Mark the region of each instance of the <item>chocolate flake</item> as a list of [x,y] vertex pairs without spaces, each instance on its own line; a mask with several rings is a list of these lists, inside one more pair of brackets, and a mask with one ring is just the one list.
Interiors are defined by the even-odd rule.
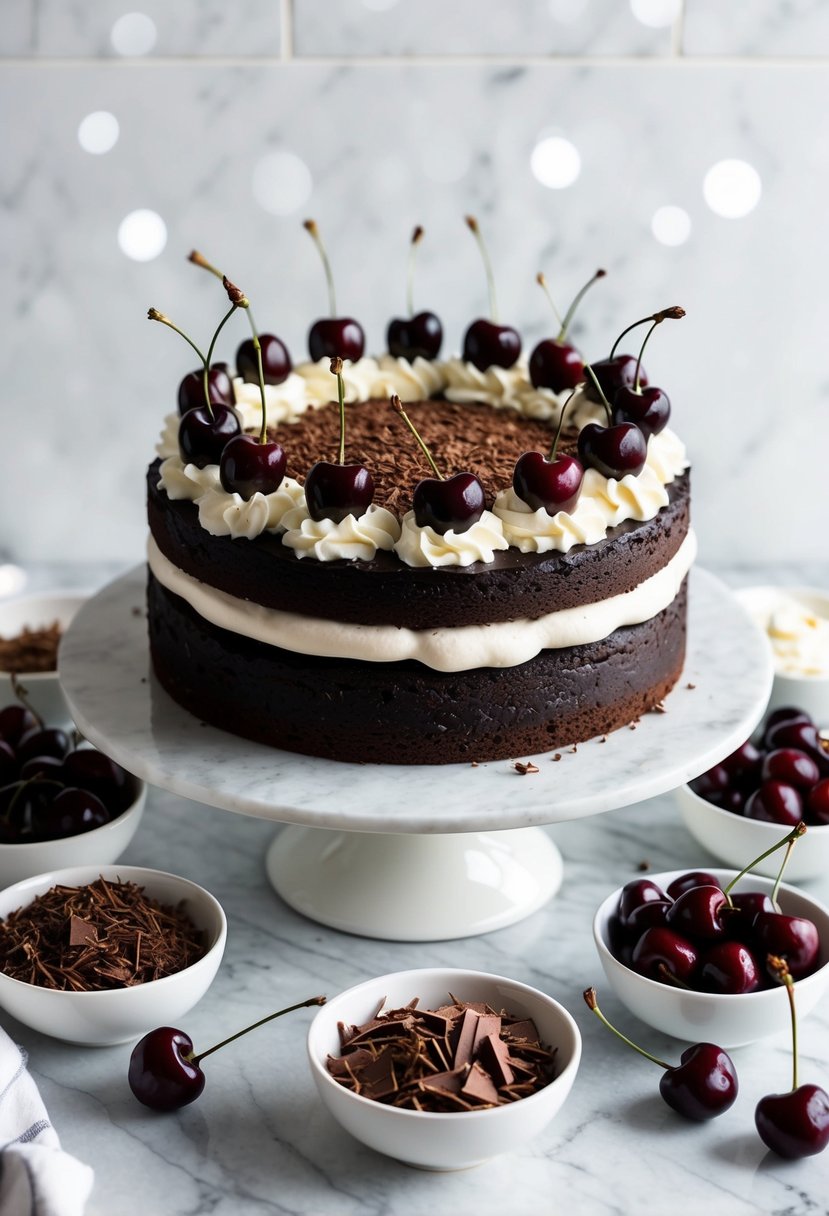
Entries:
[[696,689],[696,685],[692,683],[688,682],[685,686],[687,690],[694,690]]
[[541,770],[532,762],[513,762],[513,769],[518,773],[522,775],[537,773]]
[[551,758],[553,762],[558,762],[562,760],[562,753],[555,753]]
[[19,634],[10,638],[0,638],[0,670],[17,673],[31,673],[54,672],[57,667],[57,650],[63,633],[57,620],[47,627],[34,629],[24,626]]

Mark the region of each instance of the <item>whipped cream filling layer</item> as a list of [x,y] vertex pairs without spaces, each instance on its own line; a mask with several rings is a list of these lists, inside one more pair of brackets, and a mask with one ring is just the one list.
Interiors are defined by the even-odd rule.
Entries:
[[693,531],[689,531],[679,550],[663,568],[632,591],[591,604],[553,612],[538,619],[419,631],[393,626],[348,624],[265,608],[212,588],[180,570],[164,556],[151,536],[148,542],[148,564],[154,576],[167,590],[185,600],[197,614],[215,626],[262,643],[306,655],[354,659],[367,662],[396,662],[413,659],[437,671],[453,672],[482,668],[507,668],[529,661],[544,649],[556,649],[599,641],[619,628],[642,623],[665,609],[675,598],[696,554],[697,544]]

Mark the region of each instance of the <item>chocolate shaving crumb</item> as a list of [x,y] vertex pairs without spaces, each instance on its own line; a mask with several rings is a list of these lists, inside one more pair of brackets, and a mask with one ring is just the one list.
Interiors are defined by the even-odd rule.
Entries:
[[525,762],[515,761],[512,766],[516,772],[522,775],[537,773],[541,770],[532,762]]
[[562,760],[562,754],[560,753],[555,753],[551,758],[553,762],[557,762]]
[[191,965],[205,955],[203,937],[181,907],[164,906],[146,896],[136,883],[109,882],[102,878],[84,887],[55,886],[0,922],[0,970],[10,977],[39,986],[71,991],[89,991],[137,985],[173,974]]
[[697,687],[696,686],[695,684],[689,682],[685,686],[687,690],[693,690]]
[[384,1001],[374,1016],[360,1026],[339,1025],[342,1056],[327,1058],[328,1073],[340,1084],[358,1094],[397,1107],[430,1112],[465,1111],[484,1109],[513,1102],[538,1091],[554,1079],[556,1050],[541,1044],[534,1021],[492,1008],[483,1002],[463,1002],[450,993],[451,1003],[434,1010],[419,1009],[417,1000],[402,1008],[382,1012]]
[[667,710],[663,701],[659,701],[653,706],[651,708],[650,712],[663,714],[667,712]]
[[652,868],[652,864],[648,859],[644,859],[639,862],[637,868],[638,872],[648,872]]
[[59,623],[55,621],[49,627],[33,629],[24,626],[20,633],[10,638],[0,638],[0,670],[18,673],[53,672],[57,667],[57,652],[62,633]]

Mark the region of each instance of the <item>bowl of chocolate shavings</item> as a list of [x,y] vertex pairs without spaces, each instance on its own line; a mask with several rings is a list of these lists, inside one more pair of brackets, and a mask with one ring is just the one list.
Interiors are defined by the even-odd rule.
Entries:
[[51,725],[66,729],[72,726],[71,714],[60,687],[57,670],[57,657],[61,639],[80,607],[89,597],[87,592],[69,591],[55,591],[46,593],[26,595],[0,604],[0,704],[15,700],[17,685],[24,685],[27,703],[37,715]]
[[563,1106],[575,1079],[581,1052],[581,1039],[576,1023],[564,1007],[543,992],[505,977],[453,968],[426,968],[382,976],[354,987],[325,1003],[309,1028],[307,1047],[312,1074],[324,1105],[344,1129],[367,1146],[413,1166],[441,1171],[467,1168],[522,1145],[546,1128]]
[[200,1000],[214,979],[223,955],[227,930],[225,914],[217,900],[201,886],[176,875],[134,866],[84,866],[68,868],[21,881],[0,892],[0,1007],[26,1025],[42,1033],[74,1044],[109,1045],[131,1041],[158,1025],[173,1024]]

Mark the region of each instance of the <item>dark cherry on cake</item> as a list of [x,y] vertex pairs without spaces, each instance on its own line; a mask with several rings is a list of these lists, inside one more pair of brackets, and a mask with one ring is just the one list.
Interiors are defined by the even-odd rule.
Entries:
[[590,365],[585,363],[584,368],[588,383],[592,383],[606,412],[607,426],[590,422],[580,429],[578,440],[578,451],[583,465],[594,468],[605,477],[620,480],[628,474],[638,475],[644,467],[647,459],[647,442],[640,428],[635,423],[614,421],[610,405]]
[[435,474],[434,478],[423,479],[416,485],[413,496],[413,507],[416,524],[420,527],[430,527],[443,536],[449,530],[460,534],[472,527],[480,518],[486,506],[485,492],[479,479],[472,473],[460,472],[449,478],[443,478],[427,446],[404,409],[398,395],[391,395],[390,402],[392,409],[399,414],[413,435]]
[[[232,407],[235,401],[231,378],[225,363],[211,365],[208,372],[207,393],[210,404]],[[178,410],[181,415],[185,414],[188,410],[202,406],[205,401],[204,371],[200,369],[188,373],[180,383],[178,390]]]
[[393,318],[387,327],[387,343],[390,355],[411,361],[418,357],[431,361],[437,358],[442,343],[443,333],[441,322],[434,312],[424,311],[415,314],[413,303],[413,283],[415,252],[423,236],[423,227],[416,226],[412,234],[410,245],[407,290],[407,306],[408,316],[404,318]]
[[493,366],[507,369],[515,365],[521,353],[521,340],[517,331],[512,327],[499,324],[494,277],[487,249],[475,217],[466,215],[465,221],[476,240],[483,260],[487,281],[490,306],[490,319],[480,318],[472,322],[465,332],[461,357],[482,372]]
[[571,512],[577,504],[581,492],[585,469],[577,458],[567,455],[556,456],[567,408],[573,394],[561,408],[558,425],[548,457],[537,451],[524,452],[519,458],[513,471],[513,488],[518,497],[534,510],[542,509],[552,516],[559,512]]
[[528,368],[531,382],[537,388],[546,388],[558,393],[575,388],[583,379],[584,367],[582,357],[573,345],[566,340],[573,318],[582,299],[591,286],[607,274],[600,268],[579,291],[570,305],[563,319],[559,315],[550,293],[543,273],[539,272],[536,278],[546,295],[560,328],[556,337],[541,340],[531,353]]
[[363,356],[365,345],[365,336],[361,325],[354,318],[337,316],[336,298],[333,276],[327,253],[315,221],[308,218],[303,225],[311,236],[320,254],[326,278],[329,296],[330,316],[316,321],[311,327],[308,337],[309,354],[312,361],[337,357],[344,360],[357,361]]
[[613,417],[616,422],[631,422],[636,424],[647,438],[662,431],[667,424],[670,416],[670,402],[666,392],[655,386],[644,386],[641,381],[641,359],[648,341],[655,328],[666,319],[679,319],[685,315],[685,310],[677,305],[653,314],[651,326],[647,333],[640,349],[636,364],[633,386],[621,384],[613,395]]
[[[620,333],[613,344],[609,357],[593,361],[591,365],[596,380],[602,393],[611,401],[620,387],[633,387],[637,373],[637,357],[630,354],[616,354],[617,348],[626,335],[636,328],[652,320],[652,314],[629,325]],[[585,392],[588,398],[598,403],[601,401],[601,394],[591,381],[586,381]],[[638,374],[640,385],[648,385],[648,379],[644,369],[640,365]]]
[[344,384],[342,374],[342,359],[331,358],[330,370],[337,378],[340,424],[340,437],[338,463],[319,461],[312,466],[307,475],[304,488],[309,514],[317,522],[327,518],[338,523],[350,515],[361,516],[370,506],[374,496],[374,482],[369,470],[360,465],[345,465],[345,417]]
[[722,1048],[710,1043],[698,1043],[686,1049],[682,1054],[678,1065],[672,1066],[640,1047],[611,1024],[599,1008],[596,991],[592,986],[583,992],[583,997],[587,1005],[597,1016],[604,1026],[635,1051],[663,1069],[659,1087],[663,1100],[682,1117],[697,1122],[705,1121],[724,1113],[733,1105],[738,1093],[738,1079],[732,1059]]

